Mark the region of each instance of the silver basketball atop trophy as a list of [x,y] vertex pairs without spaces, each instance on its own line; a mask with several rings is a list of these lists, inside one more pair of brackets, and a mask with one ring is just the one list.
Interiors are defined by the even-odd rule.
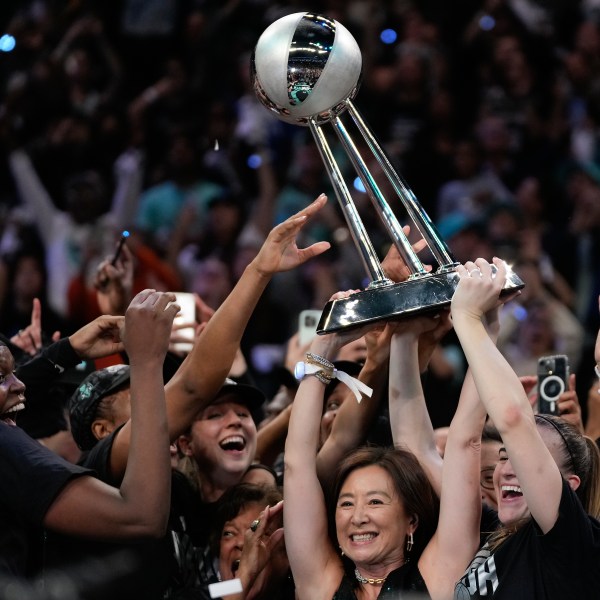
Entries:
[[282,120],[299,125],[307,125],[310,117],[318,123],[327,122],[345,110],[345,101],[354,97],[359,89],[362,67],[362,58],[358,44],[349,31],[337,21],[320,15],[306,12],[287,15],[272,23],[261,35],[255,47],[251,64],[252,81],[256,95],[264,105]]

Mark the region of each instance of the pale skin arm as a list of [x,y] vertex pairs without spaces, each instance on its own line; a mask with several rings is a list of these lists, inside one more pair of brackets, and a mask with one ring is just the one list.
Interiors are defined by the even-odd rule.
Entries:
[[113,488],[90,476],[82,476],[68,483],[51,505],[45,516],[44,526],[61,533],[104,539],[127,539],[163,535],[167,525],[170,503],[170,462],[169,443],[162,378],[162,365],[166,352],[173,319],[178,309],[177,305],[171,304],[175,295],[146,290],[135,297],[127,310],[124,329],[122,333],[124,344],[130,358],[131,400],[131,444],[129,460],[120,489]]
[[[479,546],[481,509],[480,471],[481,465],[481,434],[486,418],[486,412],[479,398],[470,369],[465,378],[457,408],[449,429],[443,462],[439,520],[436,532],[423,553],[419,562],[420,571],[424,577],[433,600],[451,598],[455,583],[463,574]],[[499,329],[498,312],[500,301],[485,314],[485,326],[492,342],[496,343]],[[476,268],[473,263],[465,263],[468,269]],[[455,543],[457,539],[461,540],[460,544]]]
[[[328,485],[338,463],[347,453],[361,444],[366,437],[378,409],[379,403],[386,381],[390,356],[390,343],[393,330],[392,325],[382,325],[378,328],[372,330],[365,335],[367,343],[367,358],[358,378],[374,390],[371,398],[366,398],[359,404],[348,389],[349,396],[339,409],[333,424],[330,436],[324,443],[317,456],[317,465],[319,478],[324,486]],[[406,280],[411,273],[396,247],[393,244],[382,262],[382,267],[387,277],[397,282]],[[426,242],[421,239],[411,247],[417,253],[426,247]],[[410,235],[410,226],[403,226],[404,235]]]
[[[328,520],[324,495],[317,476],[316,463],[320,424],[325,386],[313,375],[301,380],[293,405],[284,454],[285,467],[284,482],[284,528],[287,552],[297,591],[298,598],[316,600],[331,600],[342,578],[343,566],[328,536]],[[331,360],[335,358],[340,347],[345,343],[362,336],[359,331],[345,333],[316,336],[311,343],[310,352]],[[355,338],[343,337],[354,334]]]
[[556,522],[562,490],[562,478],[557,465],[538,432],[532,408],[519,379],[487,334],[481,317],[498,302],[498,297],[506,279],[506,266],[500,259],[493,259],[498,271],[494,278],[490,266],[484,259],[477,259],[476,263],[483,276],[470,277],[464,266],[457,267],[460,279],[451,304],[454,326],[470,366],[480,398],[501,436],[530,511],[543,533],[547,533]]
[[432,317],[417,317],[395,325],[391,345],[389,387],[389,405],[390,423],[395,447],[406,447],[415,454],[438,495],[441,490],[441,479],[442,459],[437,450],[434,438],[434,432],[425,402],[420,376],[418,349],[420,335],[429,330],[433,330],[440,321]]
[[259,430],[257,436],[257,440],[256,459],[267,465],[273,465],[278,455],[283,451],[292,407],[292,403],[284,408],[281,412]]
[[340,407],[337,413],[329,436],[319,451],[317,457],[317,467],[319,478],[325,489],[330,483],[336,467],[344,456],[364,442],[377,411],[387,376],[391,331],[389,327],[381,326],[378,331],[372,331],[365,336],[367,340],[367,359],[357,378],[373,389],[373,395],[369,398],[365,396],[359,404],[351,391],[347,389],[347,398]]
[[[419,561],[419,569],[425,580],[432,600],[444,600],[451,597],[456,582],[462,575],[479,547],[480,537],[481,497],[480,485],[481,433],[485,420],[485,412],[479,400],[472,376],[467,372],[456,412],[451,423],[446,444],[441,477],[440,513],[436,532],[423,552]],[[460,544],[455,543],[460,538]]]
[[[275,273],[290,270],[327,250],[331,245],[327,242],[318,242],[302,249],[296,245],[296,237],[309,220],[325,205],[327,198],[323,193],[311,204],[274,228],[269,234],[258,254],[248,266],[232,291],[212,317],[208,321],[205,328],[196,340],[192,350],[165,388],[169,437],[172,442],[187,430],[198,412],[212,401],[228,374],[239,347],[240,341],[251,315],[267,285]],[[124,472],[127,462],[130,434],[129,422],[117,433],[111,457],[111,465],[115,475]]]

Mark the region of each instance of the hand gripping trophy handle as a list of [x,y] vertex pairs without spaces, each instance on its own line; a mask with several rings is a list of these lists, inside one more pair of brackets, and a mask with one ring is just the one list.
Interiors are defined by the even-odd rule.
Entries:
[[[326,333],[363,325],[375,321],[401,318],[420,313],[437,311],[449,304],[459,279],[455,271],[457,263],[429,217],[408,186],[395,170],[387,156],[352,101],[358,90],[362,66],[360,50],[351,34],[337,21],[311,13],[296,13],[282,18],[270,25],[261,36],[254,51],[251,67],[254,89],[261,102],[282,120],[309,127],[320,153],[356,247],[371,281],[367,288],[348,297],[327,302],[317,328],[317,333]],[[406,281],[395,283],[387,278],[360,217],[324,132],[325,125],[332,127],[363,185],[386,230],[411,273]],[[427,244],[438,265],[434,273],[427,272],[414,250],[340,116],[346,112],[350,115],[355,129],[365,142],[378,167],[390,183],[410,218]],[[510,269],[503,293],[510,293],[523,287],[525,283]]]

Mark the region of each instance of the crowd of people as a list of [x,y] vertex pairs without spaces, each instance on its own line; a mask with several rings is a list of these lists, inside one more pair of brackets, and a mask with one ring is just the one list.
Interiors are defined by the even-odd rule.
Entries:
[[[0,246],[0,598],[130,599],[359,600],[410,598],[595,598],[600,592],[600,265],[597,261],[600,233],[600,7],[596,0],[556,3],[508,0],[457,3],[365,0],[308,2],[127,0],[123,3],[30,1],[4,5],[0,49],[0,140],[2,144]],[[258,101],[249,75],[253,49],[264,28],[283,15],[310,10],[336,19],[350,29],[362,51],[363,75],[355,103],[456,259],[457,285],[450,305],[436,312],[318,335],[300,344],[298,318],[301,311],[350,297],[370,283],[309,128],[281,122]],[[344,152],[331,146],[387,279],[402,283],[412,271],[388,235]],[[375,176],[421,262],[435,273],[437,260],[387,180]],[[558,354],[569,367],[548,415],[539,404],[538,360]],[[195,319],[179,324],[176,291],[194,295]],[[500,294],[511,269],[526,283],[520,292]],[[184,328],[194,331],[192,346],[182,350]]]

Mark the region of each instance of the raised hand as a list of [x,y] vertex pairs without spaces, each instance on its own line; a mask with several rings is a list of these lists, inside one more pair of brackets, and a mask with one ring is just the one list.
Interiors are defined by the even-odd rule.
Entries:
[[154,290],[144,290],[136,295],[130,304],[125,315],[125,324],[121,336],[129,357],[129,361],[132,366],[137,362],[158,361],[162,362],[168,349],[173,321],[180,308],[175,302],[175,294],[168,292],[158,292]]
[[[375,328],[381,328],[381,323],[371,323],[359,327],[355,327],[327,334],[319,335],[315,336],[310,345],[311,352],[332,360],[335,358],[340,349],[345,345],[362,337]],[[336,300],[342,298],[347,298],[360,290],[347,290],[337,292],[331,296],[330,300]]]
[[121,338],[121,332],[123,328],[125,319],[123,316],[119,316],[103,315],[92,321],[77,331],[69,337],[69,341],[72,347],[81,358],[93,359],[103,357],[123,351],[124,347]]
[[583,434],[585,433],[582,418],[582,413],[580,404],[576,390],[576,376],[574,373],[569,376],[569,389],[560,394],[557,405],[559,416],[569,422],[577,428],[579,432]]
[[506,264],[501,259],[494,257],[493,262],[497,269],[495,274],[490,264],[485,259],[479,258],[474,263],[470,261],[455,268],[459,276],[459,282],[451,301],[451,310],[453,315],[460,312],[481,320],[484,315],[501,304],[500,293],[504,286],[507,271]]
[[[386,276],[394,282],[401,282],[406,280],[412,273],[398,250],[393,243],[381,264],[382,268]],[[416,254],[428,246],[426,240],[422,239],[411,246]],[[407,238],[410,234],[410,226],[406,224],[402,229]],[[431,265],[424,265],[425,271],[431,271]]]
[[134,256],[125,243],[116,262],[113,266],[111,259],[104,260],[98,267],[94,281],[94,285],[97,291],[97,301],[102,314],[123,315],[131,298],[134,273]]
[[[34,297],[31,318],[31,323],[26,328],[21,330],[16,334],[10,338],[11,343],[18,347],[29,355],[34,356],[41,350],[43,345],[42,334],[41,319],[42,313],[40,300]],[[60,337],[60,332],[53,332],[52,341],[57,341]]]
[[240,560],[240,565],[237,573],[247,589],[252,585],[258,576],[268,564],[273,554],[279,545],[283,544],[283,528],[274,528],[274,523],[283,511],[283,501],[272,507],[268,506],[260,514],[258,518],[246,532],[244,540],[244,544]]
[[327,197],[322,193],[314,202],[274,228],[269,234],[258,254],[252,263],[258,272],[266,276],[270,276],[276,273],[290,270],[312,258],[326,251],[330,246],[329,242],[317,242],[304,249],[297,248],[296,239],[297,235],[310,219],[326,204]]

